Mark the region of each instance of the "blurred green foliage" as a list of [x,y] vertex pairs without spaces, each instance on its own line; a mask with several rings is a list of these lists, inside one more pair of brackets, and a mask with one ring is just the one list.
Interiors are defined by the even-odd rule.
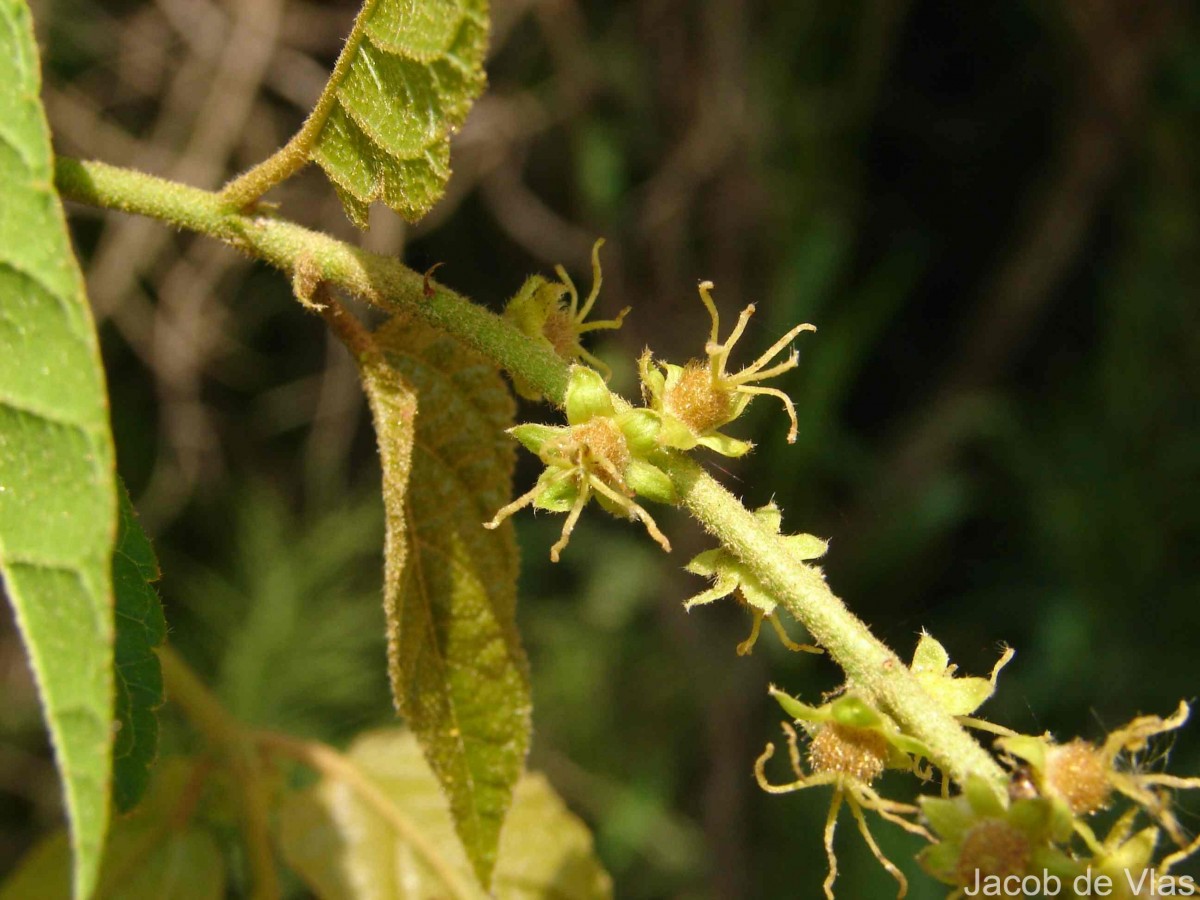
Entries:
[[[603,315],[634,305],[626,326],[595,349],[615,367],[614,387],[634,390],[633,360],[644,344],[677,361],[701,353],[707,325],[694,283],[711,277],[723,313],[759,304],[743,349],[749,355],[797,320],[818,325],[786,383],[802,417],[800,442],[786,446],[784,415],[767,401],[750,409],[757,451],[744,462],[718,461],[749,506],[777,500],[786,528],[832,538],[826,569],[836,592],[905,658],[927,627],[969,674],[986,674],[1002,641],[1018,650],[986,712],[1020,730],[1095,737],[1139,712],[1165,713],[1198,692],[1194,650],[1200,633],[1200,240],[1200,29],[1193,4],[1118,0],[957,4],[938,0],[826,3],[564,3],[497,3],[489,88],[456,145],[451,193],[426,223],[408,232],[377,215],[367,245],[404,255],[417,270],[444,260],[439,278],[496,309],[529,273],[560,261],[585,281],[592,238],[606,236]],[[283,280],[183,236],[133,259],[125,282],[100,265],[120,220],[80,216],[73,222],[101,313],[121,469],[158,544],[171,637],[245,719],[339,742],[389,718],[379,603],[382,530],[373,444],[352,375],[316,320],[295,309]],[[679,567],[711,543],[681,516],[660,518],[676,549],[669,559],[627,524],[588,514],[557,567],[545,558],[559,524],[529,515],[517,519],[524,559],[519,616],[534,670],[535,742],[532,761],[590,824],[622,898],[818,896],[826,790],[767,798],[751,780],[752,759],[779,733],[768,681],[812,702],[837,682],[828,662],[785,651],[766,633],[751,658],[733,653],[750,622],[732,603],[683,613],[680,602],[701,586]],[[38,3],[47,59],[50,114],[61,150],[171,172],[200,126],[196,110],[219,59],[182,31],[174,3]],[[303,74],[333,60],[354,4],[287,1],[279,9],[278,49],[224,162],[227,173],[262,157],[300,122]],[[55,821],[55,787],[32,698],[7,621],[0,633],[0,871]],[[846,828],[840,838],[842,897],[890,897],[892,884]],[[280,194],[284,212],[348,236],[329,188],[310,176]],[[1172,770],[1200,774],[1200,736],[1188,728],[1171,751]],[[913,874],[914,839],[879,826],[883,849]],[[192,14],[219,35],[228,7],[196,2]],[[1181,797],[1184,827],[1200,830],[1200,800]],[[917,875],[911,897],[942,897],[944,889]],[[552,411],[529,405],[522,418],[552,422]],[[519,486],[537,474],[523,459]]]

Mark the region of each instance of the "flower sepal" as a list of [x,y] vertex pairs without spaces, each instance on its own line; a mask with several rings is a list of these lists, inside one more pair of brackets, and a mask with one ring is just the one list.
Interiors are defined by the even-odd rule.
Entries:
[[1094,860],[1096,870],[1102,874],[1107,874],[1117,883],[1117,877],[1127,873],[1139,873],[1151,867],[1160,832],[1155,826],[1148,826],[1125,840],[1113,840],[1111,836],[1105,843],[1113,845],[1097,855]]
[[612,394],[600,373],[585,366],[575,365],[570,368],[564,403],[568,424],[573,426],[583,424],[596,417],[613,417],[616,412]]
[[638,456],[648,456],[660,450],[659,437],[662,428],[662,422],[659,416],[645,408],[633,408],[617,413],[614,421],[625,438],[631,453]]
[[[777,601],[746,565],[725,548],[720,547],[700,553],[685,566],[685,570],[712,580],[710,588],[685,601],[685,610],[732,595],[751,610],[753,618],[751,635],[737,646],[737,653],[744,656],[751,651],[756,642],[763,620],[768,620],[788,649],[817,653],[821,652],[819,648],[809,645],[795,643],[786,633],[777,615]],[[826,542],[812,536],[800,534],[783,537],[783,542],[802,560],[806,561],[821,556],[827,548]],[[781,513],[772,502],[752,514],[777,535],[781,525]]]
[[1017,734],[1002,737],[996,741],[997,746],[1009,755],[1027,762],[1036,774],[1040,775],[1046,769],[1046,753],[1050,742],[1047,737]]
[[976,677],[961,677],[956,675],[957,666],[950,663],[948,654],[943,645],[926,632],[922,632],[913,656],[910,668],[917,680],[944,711],[953,716],[969,716],[991,697],[995,690],[997,677],[1002,669],[1015,656],[1012,648],[1006,648],[994,666],[990,678]]
[[777,388],[765,387],[761,384],[797,366],[799,357],[793,349],[781,363],[770,364],[803,331],[816,331],[814,326],[807,324],[797,325],[778,340],[753,363],[734,373],[725,371],[730,352],[743,334],[755,307],[751,305],[744,309],[732,331],[724,342],[719,342],[719,316],[710,294],[712,282],[702,282],[699,286],[700,297],[711,318],[712,326],[705,348],[706,359],[694,359],[682,366],[654,360],[648,349],[638,361],[644,396],[649,407],[664,416],[664,427],[661,440],[665,446],[685,451],[704,446],[726,456],[742,456],[753,446],[723,434],[719,429],[739,418],[755,396],[772,395],[782,402],[790,420],[787,442],[795,443],[798,426],[794,405],[789,396]]
[[811,732],[826,724],[832,724],[854,729],[876,732],[882,736],[887,746],[885,765],[888,769],[914,770],[914,760],[927,759],[929,753],[924,743],[900,731],[893,723],[860,697],[853,694],[846,694],[820,707],[812,707],[771,685],[768,692],[779,704],[782,709],[803,727]]
[[674,504],[679,500],[670,477],[661,469],[649,462],[638,457],[633,457],[628,464],[624,473],[625,482],[635,495],[664,504]]
[[536,486],[539,490],[534,497],[532,503],[534,508],[556,513],[568,512],[578,499],[579,488],[574,479],[558,470],[548,468],[539,478]]
[[752,442],[742,440],[720,433],[714,433],[695,438],[695,446],[702,446],[728,458],[738,458],[747,454],[755,447]]
[[506,433],[514,437],[528,450],[538,456],[542,456],[543,448],[548,442],[561,437],[568,429],[563,427],[534,423],[526,423],[509,428]]

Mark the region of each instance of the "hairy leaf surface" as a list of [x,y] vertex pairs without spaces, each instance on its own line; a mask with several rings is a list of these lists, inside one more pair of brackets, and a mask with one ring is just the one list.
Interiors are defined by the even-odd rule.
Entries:
[[370,202],[378,199],[412,222],[424,215],[441,195],[450,175],[449,138],[460,126],[485,83],[483,64],[487,46],[488,12],[485,0],[366,0],[322,97],[305,129],[312,142],[310,156],[322,167],[334,185],[350,219],[365,229]]
[[[325,779],[310,789],[287,796],[281,806],[281,847],[286,860],[301,874],[312,891],[326,900],[417,900],[447,896],[446,887],[422,855],[400,835],[393,824],[344,782]],[[611,896],[611,882],[594,855],[591,837],[585,825],[568,811],[544,777],[533,773],[520,779],[502,836],[493,884],[494,896],[507,900],[530,900],[551,897],[567,900],[589,900]],[[412,735],[404,729],[391,729],[362,735],[348,753],[349,758],[389,804],[467,884],[471,867],[456,836],[446,802]],[[473,884],[468,890],[471,897],[488,896]]]
[[[415,320],[396,319],[375,333],[383,357],[361,361],[380,443],[388,537],[385,567],[385,604],[389,636],[389,669],[394,697],[447,795],[456,826],[481,883],[489,883],[501,827],[523,765],[530,734],[530,692],[527,661],[515,626],[517,550],[511,525],[490,532],[481,526],[508,499],[515,451],[503,431],[512,421],[514,406],[506,385],[492,365],[453,339]],[[408,385],[419,393],[419,406],[413,429],[413,412]],[[411,446],[411,466],[404,453]]]
[[157,710],[164,701],[162,671],[154,649],[165,640],[166,626],[161,603],[152,583],[158,580],[160,573],[156,557],[148,539],[138,523],[135,510],[122,484],[119,490],[120,513],[119,530],[112,566],[115,601],[115,714],[119,725],[113,750],[113,797],[118,809],[123,812],[132,808],[139,800],[149,779],[150,768],[157,752],[158,738]]
[[81,897],[94,887],[109,814],[113,729],[113,624],[111,562],[117,515],[114,461],[103,372],[80,272],[73,256],[60,203],[53,189],[52,155],[47,124],[39,101],[40,71],[28,8],[22,0],[0,0],[0,572],[32,665],[62,779],[75,859],[74,888]]

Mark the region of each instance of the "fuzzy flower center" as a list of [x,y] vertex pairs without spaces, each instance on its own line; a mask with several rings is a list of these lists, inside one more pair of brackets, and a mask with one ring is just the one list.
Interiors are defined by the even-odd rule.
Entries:
[[1078,739],[1052,749],[1047,753],[1045,779],[1047,784],[1066,802],[1074,814],[1089,814],[1105,806],[1111,794],[1110,772],[1103,750],[1084,740]]
[[593,457],[605,461],[618,473],[623,473],[630,460],[630,454],[625,437],[615,423],[607,417],[597,417],[579,425],[574,426],[571,430],[571,437],[581,448],[585,448]]
[[733,408],[733,392],[715,383],[709,365],[693,360],[685,364],[677,382],[666,390],[663,399],[664,410],[681,421],[695,434],[704,434],[727,422]]
[[888,746],[885,737],[876,731],[833,723],[823,726],[812,739],[808,750],[809,762],[815,774],[838,773],[865,784],[871,783],[883,773],[888,755]]
[[580,351],[578,324],[570,315],[566,309],[559,307],[550,312],[543,325],[543,334],[560,357],[567,359],[574,359]]
[[1002,880],[1009,876],[1023,876],[1027,870],[1031,851],[1028,839],[1017,829],[1000,819],[985,819],[974,825],[963,838],[956,873],[959,885],[970,885],[976,883],[978,876],[995,876]]

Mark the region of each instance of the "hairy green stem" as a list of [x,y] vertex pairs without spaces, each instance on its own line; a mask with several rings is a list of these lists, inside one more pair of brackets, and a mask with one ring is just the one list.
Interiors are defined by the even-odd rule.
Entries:
[[362,5],[333,70],[320,97],[299,131],[279,150],[227,184],[221,192],[221,198],[225,205],[235,210],[242,210],[259,199],[263,194],[301,169],[308,163],[310,153],[337,99],[336,90],[351,64],[364,35],[364,25],[377,0],[367,0]]
[[936,756],[935,760],[960,785],[970,775],[980,776],[999,786],[1006,780],[1003,771],[985,750],[929,697],[904,663],[859,620],[831,590],[820,573],[793,556],[777,534],[768,529],[731,494],[687,456],[675,455],[666,468],[687,510],[744,563],[779,602],[798,620],[842,668],[856,691],[867,696],[903,725],[906,732],[924,742]]
[[56,163],[56,187],[64,198],[96,206],[144,215],[220,240],[291,274],[302,270],[312,283],[324,282],[336,285],[392,313],[414,313],[492,359],[508,371],[518,373],[547,397],[562,398],[568,377],[564,363],[548,348],[535,344],[505,320],[405,266],[395,259],[371,253],[262,212],[244,213],[231,209],[219,194],[102,163],[61,158]]
[[[67,199],[154,217],[176,226],[209,235],[311,283],[321,281],[334,284],[392,312],[412,312],[463,341],[561,406],[568,374],[565,362],[490,312],[447,289],[428,280],[393,259],[372,254],[266,214],[234,212],[220,195],[99,163],[60,159],[57,165],[57,188]],[[675,457],[669,472],[683,503],[697,520],[743,561],[789,611],[817,638],[858,689],[886,709],[907,731],[924,742],[939,765],[961,784],[970,774],[983,777],[1001,790],[1007,778],[1001,768],[953,717],[944,712],[922,688],[905,665],[834,595],[817,572],[793,557],[781,538],[761,526],[739,501],[689,458]]]

